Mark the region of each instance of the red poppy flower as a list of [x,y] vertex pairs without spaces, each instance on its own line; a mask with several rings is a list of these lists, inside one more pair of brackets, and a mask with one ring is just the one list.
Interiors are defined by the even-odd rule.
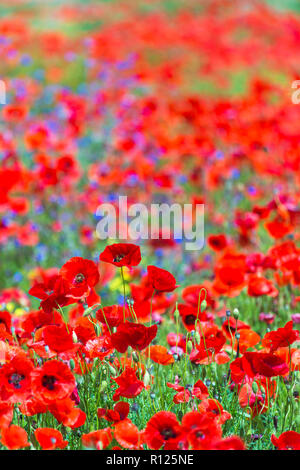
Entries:
[[76,319],[75,324],[74,331],[77,337],[78,341],[79,341],[84,344],[88,341],[92,339],[95,339],[97,335],[96,334],[95,327],[91,321],[86,317],[80,317]]
[[155,337],[157,333],[157,325],[147,327],[141,324],[135,323],[126,322],[118,326],[117,331],[111,335],[111,342],[113,347],[119,352],[124,353],[128,348],[129,345],[134,349],[141,351],[147,347],[152,341]]
[[[169,353],[167,348],[163,346],[159,345],[151,345],[150,348],[150,359],[156,363],[163,365],[167,365],[172,364],[174,363],[174,359],[173,355]],[[146,350],[147,354],[148,350]]]
[[31,361],[24,354],[16,355],[0,369],[0,394],[1,400],[7,400],[14,403],[21,402],[29,398],[31,391],[31,379],[30,375],[34,367]]
[[96,318],[102,323],[109,326],[112,330],[112,328],[117,326],[121,323],[123,322],[123,307],[116,305],[112,305],[114,306],[107,306],[100,309],[96,312]]
[[49,428],[37,428],[34,433],[37,440],[43,450],[53,450],[57,448],[63,449],[68,445],[68,441],[64,441],[61,432],[55,429]]
[[275,297],[278,295],[278,291],[275,287],[271,281],[263,277],[258,276],[254,276],[250,278],[248,286],[248,295],[253,296],[251,297],[256,297],[264,295],[267,295],[271,297]]
[[40,413],[46,413],[47,411],[47,405],[43,402],[40,401],[34,397],[31,397],[30,399],[22,403],[19,407],[21,412],[26,416],[33,416]]
[[239,350],[240,353],[244,353],[247,349],[253,347],[259,343],[261,339],[259,335],[257,333],[250,329],[242,329],[240,330],[239,331],[239,337],[238,341],[234,336],[234,342],[233,346],[234,350],[240,349]]
[[171,450],[179,448],[179,442],[182,435],[182,428],[178,422],[175,414],[171,412],[165,411],[160,411],[150,418],[147,424],[145,429],[144,436],[145,442],[150,449],[158,450],[163,447],[164,450]]
[[[239,391],[238,397],[240,406],[243,408],[250,407],[251,409],[251,414],[252,418],[266,412],[269,408],[271,399],[274,395],[276,390],[276,383],[268,378],[261,376],[253,382],[248,382],[242,385]],[[253,387],[253,383],[257,383],[257,390],[258,391],[254,392]]]
[[109,428],[104,428],[104,429],[93,431],[87,434],[83,434],[82,437],[82,443],[84,447],[90,448],[94,448],[98,450],[102,450],[108,447],[111,442],[113,438],[112,430]]
[[289,371],[288,367],[284,360],[277,356],[272,354],[256,352],[245,352],[245,354],[241,357],[232,362],[230,366],[232,379],[236,382],[239,383],[243,378],[246,374],[249,378],[253,378],[257,375],[261,375],[266,377],[281,376],[286,375]]
[[26,119],[27,110],[25,106],[21,104],[12,104],[10,105],[6,105],[3,109],[3,117],[6,121],[13,122],[20,122]]
[[116,423],[120,421],[122,421],[126,419],[129,413],[130,409],[129,403],[120,401],[120,402],[116,403],[114,406],[113,410],[108,410],[104,408],[98,408],[97,412],[97,416],[100,418],[106,419],[106,420],[115,422]]
[[67,351],[79,349],[80,345],[78,344],[74,344],[73,341],[72,333],[67,331],[65,324],[59,326],[53,325],[48,325],[43,327],[42,336],[46,345],[53,351],[60,353]]
[[26,431],[22,428],[16,425],[12,425],[10,426],[2,429],[1,432],[1,443],[10,450],[15,450],[26,447],[30,446],[29,442],[28,441],[28,437]]
[[50,402],[63,399],[71,395],[76,385],[74,376],[67,365],[58,360],[52,360],[47,362],[40,368],[35,369],[32,373],[32,391],[35,396],[42,401]]
[[216,450],[246,450],[246,448],[244,442],[237,436],[229,436],[229,437],[222,439],[216,443],[214,445],[213,449]]
[[207,319],[207,315],[205,312],[201,313],[200,308],[198,313],[198,308],[190,306],[191,305],[178,304],[178,310],[183,323],[187,330],[190,331],[195,330],[195,323],[197,319],[202,321],[206,321]]
[[57,309],[58,306],[62,307],[72,303],[72,299],[67,296],[68,290],[66,281],[63,280],[62,277],[57,275],[44,282],[40,283],[35,283],[29,291],[29,294],[42,300],[40,306],[46,313],[51,313],[53,309]]
[[148,281],[152,288],[160,292],[171,292],[175,290],[177,286],[176,284],[176,280],[173,275],[166,270],[152,266],[147,266],[148,277]]
[[264,337],[262,341],[263,346],[270,348],[270,352],[274,352],[281,347],[287,347],[291,345],[291,344],[299,339],[299,330],[293,330],[293,321],[289,321],[283,328],[279,328],[275,331],[268,332]]
[[142,444],[143,444],[142,434],[134,424],[130,420],[126,419],[125,421],[121,421],[116,424],[114,430],[114,436],[118,443],[123,447],[130,450],[142,450],[143,448]]
[[246,284],[246,256],[227,249],[222,257],[218,261],[215,272],[215,279],[212,286],[214,292],[219,295],[226,295],[230,297],[234,297],[238,295],[245,286]]
[[55,417],[58,422],[63,424],[63,425],[72,429],[77,428],[81,426],[85,423],[86,419],[86,413],[79,408],[75,407],[75,402],[70,398],[66,398],[62,400],[56,400],[47,404],[48,411]]
[[203,400],[209,396],[208,390],[204,383],[200,380],[198,380],[193,387],[194,388],[189,387],[185,387],[179,384],[178,382],[174,384],[168,383],[167,382],[167,386],[175,390],[176,390],[177,394],[173,397],[173,401],[175,404],[188,402],[192,398],[198,398],[199,400]]
[[278,438],[273,434],[272,433],[271,440],[272,444],[279,450],[300,450],[300,433],[293,431],[287,431],[283,433]]
[[218,400],[214,399],[205,399],[207,400],[202,400],[201,404],[198,406],[198,410],[201,414],[205,414],[209,417],[213,419],[216,419],[219,424],[224,424],[227,420],[231,419],[231,414],[225,410],[223,408],[221,404]]
[[0,429],[3,428],[8,427],[12,421],[13,418],[14,406],[12,403],[9,403],[5,401],[1,402],[0,403]]
[[300,370],[300,350],[296,348],[284,347],[277,349],[274,354],[278,356],[288,364],[291,370]]
[[182,422],[182,426],[184,430],[187,440],[191,447],[195,450],[207,450],[211,448],[214,441],[222,437],[222,433],[221,426],[217,423],[215,419],[208,416],[195,411],[193,411],[188,413],[183,417]]
[[275,239],[279,239],[292,232],[293,230],[293,226],[283,218],[280,216],[276,216],[274,220],[265,223],[265,227],[270,235],[272,237]]
[[222,325],[222,330],[228,339],[231,340],[234,336],[236,331],[239,332],[243,329],[250,329],[250,326],[243,322],[235,319],[231,316],[224,321]]
[[104,261],[112,264],[118,267],[122,267],[125,266],[130,267],[137,266],[141,260],[141,256],[140,247],[136,245],[127,243],[116,243],[118,244],[113,244],[106,247],[104,251],[100,255],[100,261]]
[[21,317],[21,327],[24,331],[21,337],[31,337],[37,330],[43,326],[55,323],[57,325],[64,323],[61,316],[58,312],[47,313],[42,310],[32,311],[27,314]]
[[60,271],[60,275],[65,282],[66,280],[68,293],[66,295],[76,299],[80,299],[84,297],[88,297],[91,292],[91,290],[99,281],[99,273],[97,265],[93,261],[89,260],[79,257],[73,257],[67,262],[63,265]]
[[9,331],[10,333],[11,325],[11,314],[7,311],[0,311],[0,324],[4,325],[8,333]]
[[[200,300],[200,305],[204,299],[206,299],[207,305],[208,307],[215,308],[216,303],[213,299],[210,292],[208,283],[206,283],[202,285],[195,285],[189,286],[184,288],[182,292],[182,297],[185,301],[188,304],[198,309],[199,302]],[[200,299],[199,298],[200,295]]]
[[115,392],[113,396],[113,401],[118,401],[121,396],[127,398],[133,398],[140,394],[145,387],[143,382],[137,378],[135,370],[130,367],[126,366],[122,374],[118,377],[111,379],[116,382],[119,387]]
[[226,339],[222,332],[217,326],[213,325],[211,326],[209,325],[202,328],[201,334],[201,339],[200,344],[195,343],[195,349],[191,352],[190,357],[190,361],[197,363],[204,359],[208,359],[214,356],[219,352],[220,352],[226,341]]
[[207,240],[208,244],[212,250],[216,251],[217,252],[222,251],[228,244],[228,242],[226,236],[223,234],[219,234],[221,235],[210,235]]

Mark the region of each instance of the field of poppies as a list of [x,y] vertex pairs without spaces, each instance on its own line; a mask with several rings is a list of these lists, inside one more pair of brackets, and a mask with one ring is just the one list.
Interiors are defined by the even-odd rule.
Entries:
[[[252,0],[103,0],[37,1],[11,0],[0,4],[0,425],[0,450],[300,450],[300,332],[300,150],[300,107],[297,103],[297,82],[300,77],[300,9],[297,2]],[[98,236],[99,206],[105,204],[119,212],[119,196],[126,196],[129,204],[191,205],[193,215],[199,205],[204,205],[204,247],[188,251],[183,239],[170,235],[164,218],[157,237],[133,240],[129,236],[104,239]]]

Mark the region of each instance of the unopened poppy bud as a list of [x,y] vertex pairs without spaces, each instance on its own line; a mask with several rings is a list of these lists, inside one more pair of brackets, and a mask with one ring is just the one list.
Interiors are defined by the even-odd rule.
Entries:
[[174,313],[174,317],[177,322],[178,317],[179,319],[180,314],[178,308],[178,304],[176,301],[176,305]]
[[73,342],[76,343],[78,342],[78,339],[76,334],[74,330],[72,333]]
[[148,371],[146,371],[144,375],[144,377],[143,381],[145,386],[148,386],[150,383],[151,377]]
[[191,340],[190,339],[187,343],[186,348],[187,353],[189,354],[191,353],[193,348],[193,344]]
[[131,355],[133,351],[131,346],[128,346],[128,355],[130,356]]
[[100,392],[103,392],[107,387],[107,382],[105,381],[104,380],[101,384],[100,388]]
[[252,385],[252,389],[255,395],[256,393],[257,395],[258,390],[258,386],[256,382],[253,382]]
[[133,351],[132,356],[133,361],[137,363],[139,362],[139,358],[137,353],[135,352],[137,351]]
[[94,326],[97,337],[99,337],[101,333],[101,328],[99,324],[98,323],[94,323]]
[[70,369],[73,370],[75,369],[75,362],[73,358],[71,358],[69,362]]
[[110,371],[112,376],[115,377],[117,376],[117,372],[115,368],[110,364],[108,364],[108,367]]
[[196,331],[195,334],[195,340],[198,345],[200,344],[201,339],[200,335],[198,331]]
[[234,319],[236,319],[236,321],[239,317],[239,311],[236,307],[235,309],[234,307],[233,314]]
[[93,311],[93,307],[90,307],[88,308],[84,311],[83,316],[84,317],[91,315]]
[[207,302],[205,298],[201,303],[200,308],[201,313],[203,313],[207,307]]

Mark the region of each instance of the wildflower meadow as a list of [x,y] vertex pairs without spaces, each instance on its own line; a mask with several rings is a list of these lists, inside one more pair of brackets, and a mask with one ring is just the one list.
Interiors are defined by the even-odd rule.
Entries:
[[36,451],[100,451],[107,464],[128,464],[137,468],[151,451],[151,464],[188,464],[187,453],[197,463],[194,451],[245,451],[300,450],[300,332],[300,3],[295,0],[5,0],[0,2],[0,450],[26,454]]

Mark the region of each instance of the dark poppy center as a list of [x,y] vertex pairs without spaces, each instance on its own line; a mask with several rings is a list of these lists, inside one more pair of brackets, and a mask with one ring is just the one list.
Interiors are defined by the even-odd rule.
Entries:
[[185,318],[185,322],[187,325],[191,325],[195,324],[196,318],[194,315],[190,314],[189,316],[188,314]]
[[21,386],[20,382],[25,379],[25,376],[23,374],[13,373],[8,380],[9,383],[15,387],[13,388],[20,389],[21,387]]
[[75,284],[79,284],[83,282],[85,280],[85,276],[81,273],[80,273],[76,275],[74,279]]
[[56,381],[56,378],[54,376],[50,376],[47,375],[43,376],[42,383],[43,387],[44,387],[51,391],[54,390],[55,385]]
[[123,254],[118,254],[118,256],[117,254],[113,260],[113,262],[119,262],[126,256]]
[[167,439],[175,438],[176,436],[176,435],[175,431],[171,428],[164,428],[161,432],[162,437],[163,435],[164,440],[169,440]]
[[197,431],[196,433],[196,437],[199,439],[203,439],[205,436],[201,431]]

